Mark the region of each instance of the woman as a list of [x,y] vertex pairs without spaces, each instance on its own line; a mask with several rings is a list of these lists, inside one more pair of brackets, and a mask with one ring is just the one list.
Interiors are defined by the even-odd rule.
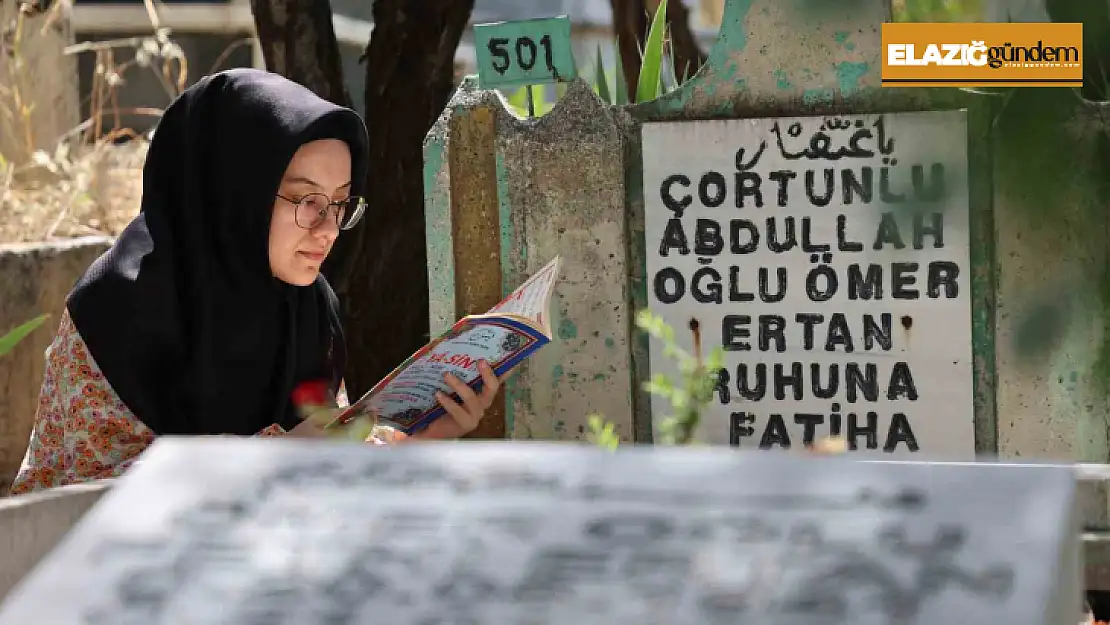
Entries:
[[[368,149],[367,131],[357,113],[322,100],[306,89],[273,73],[238,68],[203,78],[169,106],[156,129],[144,167],[141,211],[104,255],[94,262],[70,293],[57,335],[46,353],[47,365],[35,424],[23,463],[11,490],[16,493],[119,475],[159,435],[323,436],[317,420],[302,419],[291,398],[298,385],[324,380],[330,395],[345,404],[342,378],[346,357],[336,297],[319,270],[341,230],[353,227],[361,218]],[[447,379],[463,402],[439,397],[448,414],[412,438],[453,438],[474,428],[500,385],[488,365],[481,364],[484,388],[480,396],[456,378]]]

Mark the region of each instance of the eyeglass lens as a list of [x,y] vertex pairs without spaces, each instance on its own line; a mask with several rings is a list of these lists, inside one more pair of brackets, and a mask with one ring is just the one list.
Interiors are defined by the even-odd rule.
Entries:
[[310,194],[303,197],[297,205],[296,220],[301,227],[310,229],[314,228],[327,219],[333,207],[336,211],[335,219],[340,229],[348,229],[354,226],[361,218],[364,208],[364,201],[358,197],[353,197],[333,203],[330,198],[323,194]]

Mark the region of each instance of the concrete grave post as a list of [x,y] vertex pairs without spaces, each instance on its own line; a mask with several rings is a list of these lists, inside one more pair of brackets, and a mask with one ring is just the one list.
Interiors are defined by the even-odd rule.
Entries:
[[503,427],[495,414],[479,433],[492,437],[583,439],[589,414],[599,412],[615,423],[624,440],[631,440],[633,388],[629,342],[632,315],[628,293],[628,239],[625,220],[625,132],[620,111],[603,105],[582,80],[573,81],[556,109],[537,120],[517,119],[493,92],[479,92],[471,79],[464,82],[430,133],[425,146],[426,213],[432,333],[437,335],[465,313],[484,312],[558,253],[565,259],[552,307],[555,341],[524,363],[506,386]]

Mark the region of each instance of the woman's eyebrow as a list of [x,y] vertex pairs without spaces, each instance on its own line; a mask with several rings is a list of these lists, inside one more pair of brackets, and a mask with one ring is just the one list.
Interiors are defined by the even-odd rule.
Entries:
[[[294,175],[285,178],[283,182],[291,184],[300,184],[309,185],[319,189],[324,189],[323,185],[307,177]],[[348,181],[337,188],[340,189],[351,186],[352,182]]]
[[309,178],[302,176],[293,175],[285,178],[284,182],[292,184],[303,184],[313,186],[317,188],[324,188],[319,183]]

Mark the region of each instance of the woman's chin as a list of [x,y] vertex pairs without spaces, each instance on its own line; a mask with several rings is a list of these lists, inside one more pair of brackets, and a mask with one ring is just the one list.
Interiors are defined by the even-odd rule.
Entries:
[[302,287],[312,285],[315,281],[319,273],[319,267],[314,267],[310,268],[301,268],[296,270],[283,272],[278,273],[275,277],[284,282],[293,286],[298,286]]

